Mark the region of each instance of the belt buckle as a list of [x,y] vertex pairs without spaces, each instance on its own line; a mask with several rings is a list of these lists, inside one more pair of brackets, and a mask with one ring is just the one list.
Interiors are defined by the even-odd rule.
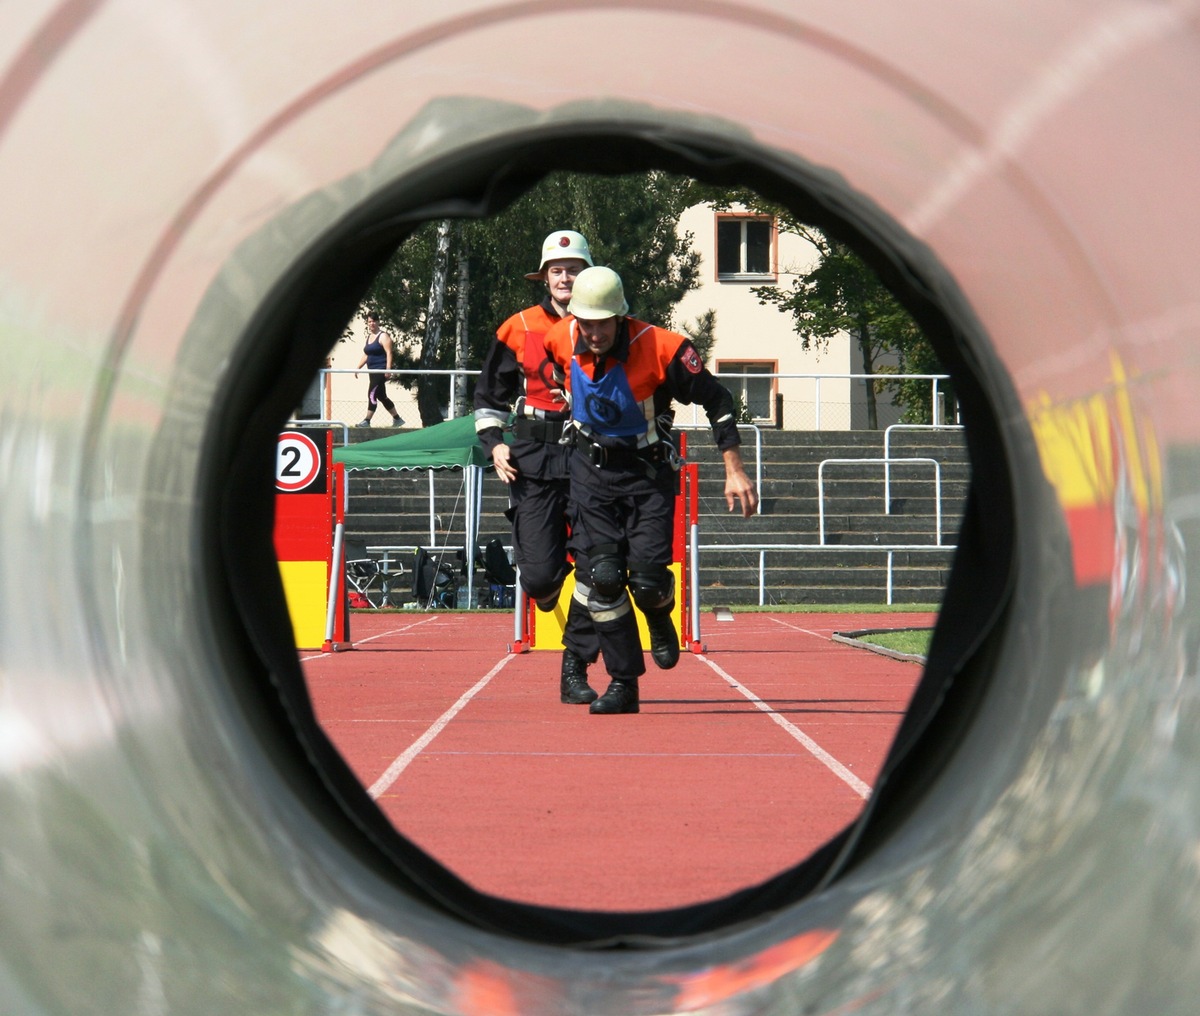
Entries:
[[590,441],[588,451],[590,461],[593,466],[597,468],[601,468],[606,464],[607,458],[606,450],[604,446]]

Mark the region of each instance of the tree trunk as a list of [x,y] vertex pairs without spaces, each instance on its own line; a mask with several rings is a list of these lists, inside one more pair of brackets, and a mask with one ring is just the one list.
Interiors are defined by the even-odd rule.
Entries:
[[[874,367],[873,344],[869,325],[861,322],[856,331],[863,365],[863,373],[870,375],[874,373]],[[864,379],[865,395],[865,403],[867,415],[867,428],[873,430],[878,430],[878,416],[874,380],[868,377]]]
[[[436,367],[441,338],[441,317],[448,272],[448,261],[451,220],[442,220],[438,226],[434,263],[428,302],[426,330],[422,347],[420,366],[422,370],[430,370]],[[430,426],[443,421],[438,394],[438,378],[421,375],[418,381],[418,409],[423,426]]]
[[[469,287],[468,246],[460,228],[459,234],[458,267],[458,284],[456,318],[456,355],[455,366],[457,371],[465,371],[468,360],[468,301]],[[468,379],[464,373],[454,375],[453,393],[454,415],[459,416],[467,415],[471,409]]]

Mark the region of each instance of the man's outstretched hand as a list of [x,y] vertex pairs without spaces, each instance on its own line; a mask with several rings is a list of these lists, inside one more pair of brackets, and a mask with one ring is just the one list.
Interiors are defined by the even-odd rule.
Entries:
[[753,482],[746,473],[739,450],[736,446],[722,453],[726,471],[725,493],[728,509],[731,513],[735,508],[735,504],[740,504],[743,517],[748,518],[755,514],[758,506],[758,494]]

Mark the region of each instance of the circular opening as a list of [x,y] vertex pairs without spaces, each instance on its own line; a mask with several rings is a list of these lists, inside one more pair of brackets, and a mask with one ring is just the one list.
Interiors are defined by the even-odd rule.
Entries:
[[[976,714],[988,684],[991,654],[1002,633],[1016,568],[1013,483],[1014,446],[1000,423],[1017,404],[1004,374],[956,287],[925,250],[867,200],[827,173],[761,148],[698,131],[593,124],[519,133],[452,153],[376,188],[316,240],[299,247],[245,328],[234,355],[243,368],[220,396],[203,443],[201,534],[211,566],[203,577],[214,624],[226,649],[230,687],[262,736],[263,743],[298,795],[365,864],[415,898],[479,927],[534,941],[568,945],[662,943],[713,931],[787,907],[845,874],[886,843],[937,779]],[[382,265],[411,231],[432,218],[484,216],[499,210],[550,171],[625,173],[651,169],[686,175],[707,183],[747,186],[851,247],[876,271],[926,333],[955,384],[974,472],[968,510],[927,666],[868,805],[859,820],[794,868],[734,896],[664,912],[596,913],[532,906],[479,893],[394,830],[318,726],[296,657],[271,539],[274,492],[269,480],[278,433]]]

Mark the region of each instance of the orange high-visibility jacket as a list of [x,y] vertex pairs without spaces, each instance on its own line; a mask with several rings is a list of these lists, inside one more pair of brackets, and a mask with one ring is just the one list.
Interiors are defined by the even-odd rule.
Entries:
[[513,407],[519,415],[544,419],[567,419],[569,411],[563,392],[566,386],[561,373],[545,351],[544,340],[550,328],[560,320],[548,296],[540,303],[514,314],[501,325],[485,358],[474,392],[475,426],[485,447],[501,439],[496,429],[504,426]]
[[[635,442],[641,446],[654,443],[671,424],[671,400],[686,404],[700,403],[706,410],[718,448],[722,450],[740,445],[733,410],[733,395],[707,370],[690,338],[630,317],[620,319],[616,340],[601,366],[580,337],[577,320],[569,316],[555,324],[545,336],[546,351],[569,379],[572,363],[593,383],[617,365],[623,371],[630,396],[639,406],[646,426]],[[606,435],[605,426],[572,391],[575,424],[600,443],[631,443],[625,426],[612,428]]]

